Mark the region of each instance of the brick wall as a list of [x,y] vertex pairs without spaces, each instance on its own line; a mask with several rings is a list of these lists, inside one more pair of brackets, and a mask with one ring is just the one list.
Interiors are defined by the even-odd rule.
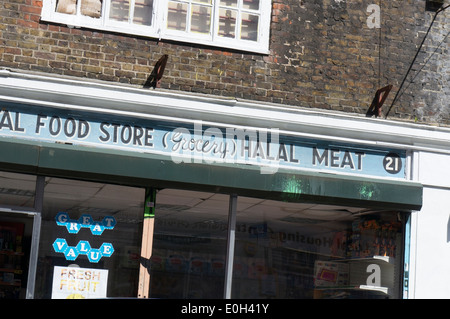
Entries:
[[[383,107],[384,114],[389,108],[431,22],[434,12],[426,9],[426,0],[273,0],[270,46],[270,55],[260,55],[129,36],[40,22],[42,0],[1,0],[0,5],[0,67],[116,82],[142,87],[146,82],[157,60],[165,53],[169,56],[161,86],[164,89],[186,91],[260,101],[362,114],[366,113],[378,88],[392,84],[393,89]],[[405,82],[388,118],[445,125],[450,124],[450,68],[449,9],[439,14]],[[372,3],[381,7],[381,28],[368,28],[367,19],[372,13],[366,10]]]

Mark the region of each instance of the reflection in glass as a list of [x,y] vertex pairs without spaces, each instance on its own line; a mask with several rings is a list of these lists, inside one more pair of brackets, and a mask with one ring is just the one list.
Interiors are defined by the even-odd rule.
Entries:
[[33,226],[33,217],[27,214],[9,213],[2,210],[0,213],[0,270],[1,274],[0,287],[0,299],[25,299],[26,295],[27,278],[30,256],[30,251]]
[[137,0],[135,1],[134,14],[133,23],[141,25],[151,25],[152,21],[153,4],[153,0]]
[[[402,240],[402,226],[395,212],[384,212],[362,215],[358,213],[367,210],[360,208],[342,207],[297,203],[278,202],[255,198],[238,197],[238,207],[236,225],[236,238],[231,298],[257,299],[262,298],[284,299],[353,298],[372,298],[383,299],[399,297],[399,286],[396,280],[401,272]],[[369,265],[380,272],[372,276],[367,271]]]
[[111,0],[110,7],[110,19],[112,19],[118,21],[128,21],[129,13],[129,1],[119,0]]
[[220,0],[219,5],[222,6],[233,7],[237,7],[237,0]]
[[81,5],[81,14],[85,16],[88,16],[94,18],[100,18],[101,16],[102,4],[102,0],[82,0]]
[[235,10],[225,9],[221,8],[220,10],[219,8],[219,26],[218,35],[224,37],[231,38],[235,38],[236,30],[235,32],[236,26],[236,19],[237,13]]
[[[66,267],[70,265],[76,265],[82,268],[95,268],[107,270],[108,276],[107,297],[136,297],[139,273],[140,253],[145,192],[144,189],[99,183],[95,183],[55,178],[47,178],[45,183],[43,208],[37,272],[35,298],[42,299],[52,298],[52,278],[54,266]],[[53,245],[57,238],[65,239],[68,246],[75,246],[81,241],[87,241],[92,248],[99,248],[104,243],[112,243],[115,252],[109,257],[103,257],[97,262],[91,262],[86,255],[80,255],[74,260],[67,259],[64,253],[56,252]],[[55,218],[59,212],[67,213],[71,220],[78,221],[82,215],[89,215],[94,222],[101,222],[106,216],[113,216],[117,223],[113,229],[105,229],[101,235],[94,235],[89,228],[82,228],[76,233],[70,233],[66,227],[57,225]],[[77,294],[83,294],[79,290]]]
[[210,32],[211,22],[211,7],[209,7],[198,5],[192,5],[192,14],[191,27],[191,31],[195,32],[208,34]]
[[61,13],[69,14],[74,15],[77,13],[77,0],[58,0],[56,6],[56,12]]
[[223,298],[227,233],[229,195],[169,189],[165,189],[158,192],[156,196],[156,204],[153,251],[151,261],[151,281],[150,298]]
[[188,8],[186,3],[181,3],[173,1],[169,1],[168,8],[169,9],[168,14],[167,28],[170,29],[174,30],[185,31],[186,29],[186,24],[187,12]]
[[257,41],[258,37],[258,26],[259,16],[245,13],[242,13],[241,34],[241,39],[249,40],[253,41]]
[[246,0],[244,1],[243,2],[243,9],[252,10],[259,10],[259,4],[260,0]]
[[36,180],[36,176],[32,175],[21,174],[5,172],[0,172],[0,202],[1,206],[6,206],[14,208],[30,208],[34,207],[35,192]]
[[[102,0],[81,0],[80,11],[81,15],[90,17],[95,18],[100,18],[102,9]],[[78,0],[58,0],[56,6],[56,12],[74,15],[77,14],[77,10]]]

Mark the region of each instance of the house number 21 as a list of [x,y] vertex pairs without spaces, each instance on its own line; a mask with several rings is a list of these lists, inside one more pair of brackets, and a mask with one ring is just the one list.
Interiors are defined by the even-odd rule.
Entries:
[[389,173],[392,174],[396,174],[400,172],[402,168],[402,163],[401,159],[399,155],[395,153],[389,153],[384,157],[383,162],[384,169]]

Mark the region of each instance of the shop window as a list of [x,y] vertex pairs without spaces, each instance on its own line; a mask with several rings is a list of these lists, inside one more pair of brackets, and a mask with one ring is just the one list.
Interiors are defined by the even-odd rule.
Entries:
[[144,189],[98,183],[52,178],[47,178],[45,184],[41,236],[37,272],[35,298],[94,298],[117,297],[136,297],[138,288],[142,226],[145,193]]
[[46,21],[61,23],[74,27],[85,27],[158,38],[223,47],[254,52],[267,53],[271,10],[271,0],[166,0],[162,1],[142,0],[44,0],[42,12],[42,19]]
[[30,251],[33,226],[33,216],[27,212],[34,211],[36,176],[5,172],[0,172],[0,299],[24,299],[26,295],[27,282]]
[[29,260],[33,224],[33,218],[24,214],[14,214],[0,210],[0,299],[24,299],[26,294]]
[[169,189],[165,189],[158,192],[156,196],[156,206],[153,251],[151,259],[151,276],[150,298],[198,298],[202,299],[213,298],[223,298],[227,235],[229,195]]
[[274,298],[279,299],[296,298],[400,298],[399,290],[402,259],[402,225],[396,212],[370,213],[366,209],[280,202],[252,198],[238,197],[238,203],[234,265],[232,288],[232,298]]
[[36,176],[32,175],[21,174],[5,172],[0,172],[0,206],[21,209],[33,208],[34,206],[35,193],[36,181]]

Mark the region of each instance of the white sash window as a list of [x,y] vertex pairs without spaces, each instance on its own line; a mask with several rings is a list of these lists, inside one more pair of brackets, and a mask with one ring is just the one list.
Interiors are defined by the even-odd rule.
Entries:
[[66,24],[70,27],[83,27],[149,37],[215,46],[260,53],[268,53],[268,49],[271,9],[271,0],[110,0],[44,0],[42,14],[42,20],[56,23]]

